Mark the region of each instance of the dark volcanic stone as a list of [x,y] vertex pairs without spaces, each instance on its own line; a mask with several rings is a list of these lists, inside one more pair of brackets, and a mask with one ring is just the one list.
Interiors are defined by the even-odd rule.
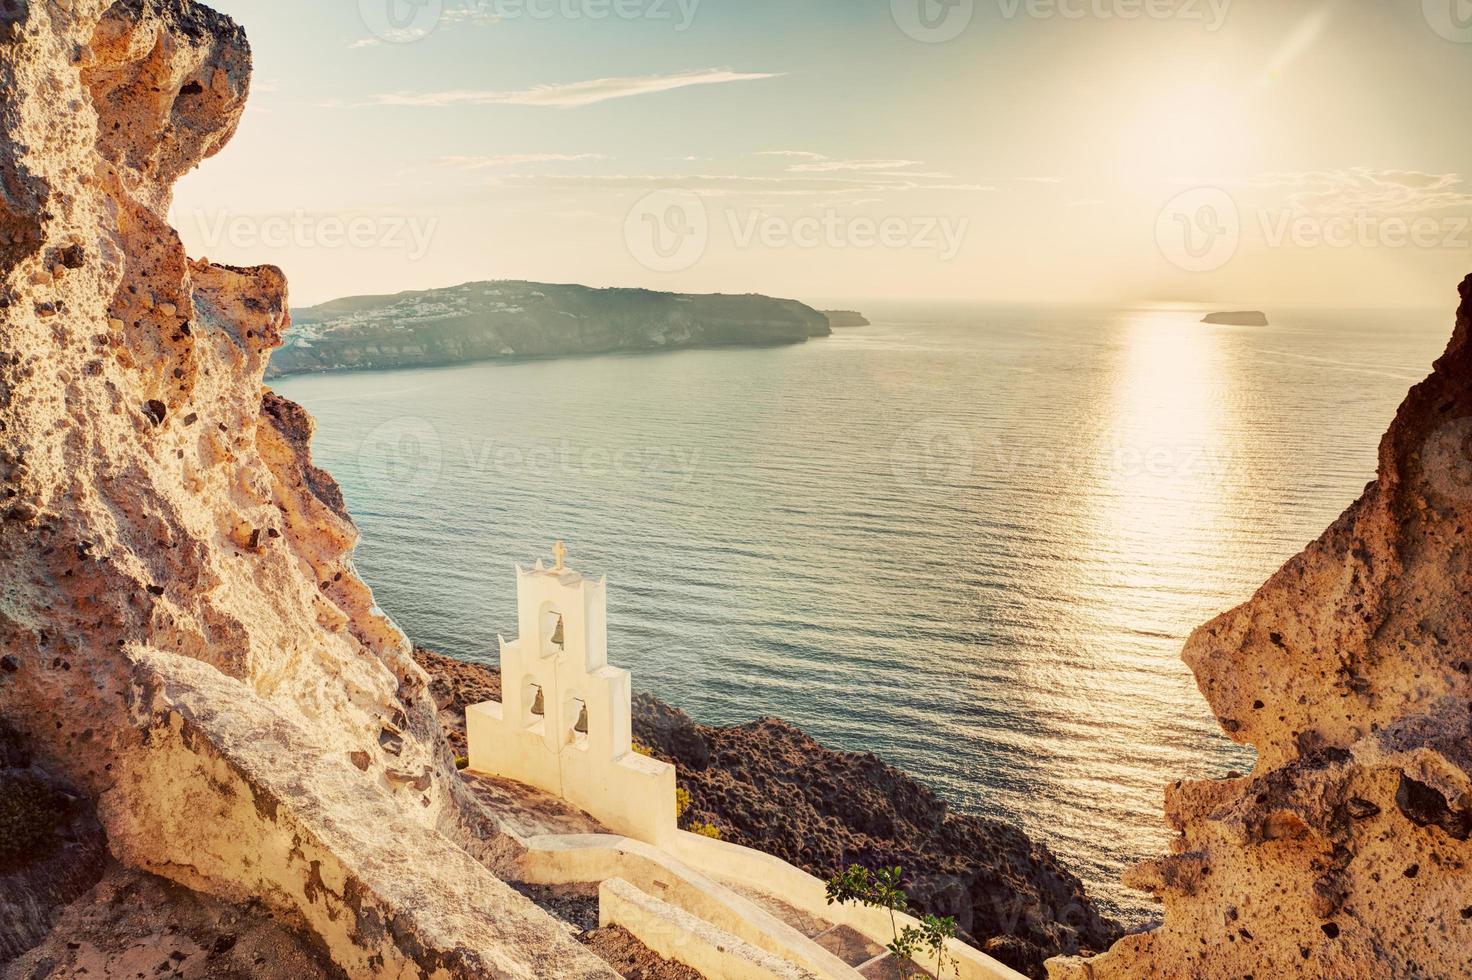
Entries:
[[1467,841],[1472,834],[1472,812],[1452,809],[1445,798],[1438,791],[1403,774],[1396,798],[1397,807],[1408,820],[1420,827],[1436,826],[1458,841]]

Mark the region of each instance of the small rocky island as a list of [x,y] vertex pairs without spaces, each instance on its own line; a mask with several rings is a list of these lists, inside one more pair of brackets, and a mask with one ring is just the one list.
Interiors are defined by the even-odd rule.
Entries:
[[1234,312],[1220,312],[1207,315],[1201,322],[1207,324],[1258,327],[1265,327],[1269,325],[1269,321],[1265,313],[1258,311],[1236,311]]
[[629,352],[717,346],[763,346],[798,343],[832,333],[826,316],[800,302],[757,295],[690,295],[635,289],[608,289],[514,281],[489,281],[393,295],[347,297],[292,312],[293,329],[271,359],[266,378],[310,372],[440,366],[503,358]]
[[843,311],[831,310],[822,312],[827,318],[830,326],[834,329],[864,327],[872,324],[862,313],[854,311]]

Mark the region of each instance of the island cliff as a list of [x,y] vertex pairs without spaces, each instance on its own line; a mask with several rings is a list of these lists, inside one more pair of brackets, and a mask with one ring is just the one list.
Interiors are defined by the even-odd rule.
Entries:
[[271,358],[266,377],[308,372],[438,366],[501,358],[632,352],[715,346],[758,346],[797,343],[832,332],[824,315],[800,303],[757,295],[687,295],[636,289],[592,289],[584,286],[495,281],[389,296],[355,296],[292,312],[294,331]]
[[837,329],[862,327],[871,325],[870,321],[860,313],[853,311],[823,311],[824,316],[826,316],[831,327]]
[[1161,897],[1165,923],[1152,931],[1127,937],[1101,958],[1054,962],[1052,975],[1060,980],[1113,980],[1147,975],[1202,978],[1360,978],[1466,976],[1472,937],[1472,627],[1472,315],[1471,276],[1463,283],[1453,339],[1428,379],[1411,390],[1380,445],[1378,478],[1324,535],[1284,566],[1249,602],[1196,630],[1182,655],[1227,734],[1259,753],[1252,774],[1217,781],[1173,783],[1165,792],[1166,821],[1178,834],[1171,855],[1137,867],[1128,882]]
[[1269,326],[1269,320],[1265,313],[1258,311],[1239,311],[1235,312],[1222,312],[1209,314],[1202,319],[1202,324],[1217,325],[1249,326],[1264,327]]

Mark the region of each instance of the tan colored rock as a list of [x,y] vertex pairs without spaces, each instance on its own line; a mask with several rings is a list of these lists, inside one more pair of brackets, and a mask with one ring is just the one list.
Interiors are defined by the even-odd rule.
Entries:
[[[250,51],[237,25],[191,0],[80,0],[66,7],[35,1],[0,4],[0,230],[0,447],[0,645],[11,668],[0,673],[0,711],[47,764],[95,797],[111,852],[124,863],[231,901],[255,897],[319,937],[340,969],[354,977],[608,977],[611,971],[487,868],[511,860],[513,843],[474,805],[455,772],[420,671],[401,632],[379,614],[350,561],[357,536],[334,482],[309,460],[310,418],[260,385],[267,358],[289,324],[286,282],[277,268],[237,269],[190,262],[166,218],[174,180],[223,147],[239,122],[249,83]],[[55,257],[68,271],[63,302],[26,286]],[[367,751],[368,767],[348,755]]]
[[1158,894],[1165,907],[1164,923],[1151,932],[1127,937],[1102,957],[1050,961],[1056,980],[1162,977],[1221,978],[1363,978],[1468,976],[1472,939],[1472,560],[1472,283],[1468,277],[1452,342],[1428,379],[1411,391],[1381,444],[1378,479],[1321,538],[1276,574],[1250,602],[1195,631],[1183,654],[1228,735],[1258,750],[1258,764],[1248,778],[1174,784],[1166,790],[1166,821],[1180,833],[1171,855],[1136,868],[1130,883]]

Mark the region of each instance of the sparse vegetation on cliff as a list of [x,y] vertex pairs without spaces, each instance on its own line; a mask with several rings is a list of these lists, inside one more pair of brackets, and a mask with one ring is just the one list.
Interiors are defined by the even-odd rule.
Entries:
[[901,887],[903,872],[901,867],[882,867],[874,871],[859,865],[853,865],[828,880],[826,888],[828,904],[858,904],[883,910],[888,913],[894,938],[886,947],[899,962],[906,963],[921,959],[934,965],[934,977],[943,978],[955,971],[959,976],[959,963],[947,950],[946,942],[957,937],[956,919],[928,914],[921,917],[919,926],[899,926],[896,915],[911,912],[907,894]]

